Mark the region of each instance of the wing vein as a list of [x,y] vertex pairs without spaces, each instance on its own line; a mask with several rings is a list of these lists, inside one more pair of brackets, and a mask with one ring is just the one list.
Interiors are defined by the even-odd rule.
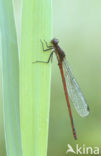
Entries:
[[85,100],[81,91],[78,84],[75,79],[73,75],[72,76],[72,72],[68,63],[66,59],[66,57],[63,61],[63,69],[65,77],[67,89],[68,90],[68,94],[76,110],[81,117],[84,117],[88,115],[89,113],[89,107]]

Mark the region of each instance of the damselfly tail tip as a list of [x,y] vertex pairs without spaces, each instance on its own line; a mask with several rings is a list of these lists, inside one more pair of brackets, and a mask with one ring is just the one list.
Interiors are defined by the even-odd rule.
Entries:
[[74,139],[77,140],[77,136],[74,136]]
[[73,128],[73,135],[75,140],[77,140],[77,136],[75,128]]
[[73,134],[75,140],[77,140],[77,135],[75,134],[77,133]]

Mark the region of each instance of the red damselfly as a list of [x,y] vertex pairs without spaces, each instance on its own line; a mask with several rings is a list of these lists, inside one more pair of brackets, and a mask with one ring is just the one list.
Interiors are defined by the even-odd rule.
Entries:
[[74,125],[71,109],[69,100],[69,96],[76,110],[81,117],[86,117],[89,113],[89,107],[85,100],[81,91],[78,84],[75,79],[73,75],[72,74],[71,68],[70,67],[66,58],[66,56],[64,52],[60,47],[58,43],[60,42],[58,40],[54,38],[51,42],[52,46],[49,46],[46,41],[45,41],[47,48],[48,49],[44,49],[44,46],[42,41],[41,41],[43,49],[43,51],[47,51],[52,49],[52,51],[49,58],[47,62],[39,61],[35,61],[37,62],[48,63],[50,60],[53,54],[54,53],[55,53],[57,57],[58,63],[60,70],[61,75],[64,89],[66,100],[69,112],[70,119],[71,123],[72,130],[74,138],[77,139],[77,137]]

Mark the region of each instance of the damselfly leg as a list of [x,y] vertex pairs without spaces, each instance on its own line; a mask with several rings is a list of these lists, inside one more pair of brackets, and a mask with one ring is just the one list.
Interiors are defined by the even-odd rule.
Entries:
[[53,46],[48,45],[47,41],[44,40],[44,41],[46,45],[47,49],[44,48],[44,44],[42,40],[40,40],[40,41],[42,45],[43,51],[45,51],[43,52],[48,51],[53,49]]
[[44,44],[42,40],[39,41],[41,42],[43,51],[46,52],[52,50],[52,52],[51,52],[49,57],[47,61],[35,61],[31,63],[49,63],[51,59],[52,62],[53,53],[55,51],[51,49],[53,49],[53,46],[48,45],[47,41],[44,40],[44,41],[46,45],[47,49],[44,48]]

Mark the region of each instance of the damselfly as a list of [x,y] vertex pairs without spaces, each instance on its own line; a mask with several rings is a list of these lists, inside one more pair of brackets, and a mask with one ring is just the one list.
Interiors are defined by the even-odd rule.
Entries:
[[[66,56],[64,52],[60,47],[58,44],[59,42],[58,40],[54,38],[51,42],[52,46],[48,46],[47,42],[45,41],[47,48],[48,49],[44,49],[44,46],[42,41],[41,41],[43,49],[43,51],[45,51],[52,50],[52,51],[49,58],[47,62],[44,63],[48,63],[50,60],[53,54],[54,53],[55,53],[57,57],[58,63],[60,70],[61,75],[64,89],[66,100],[69,112],[69,113],[71,124],[72,129],[74,138],[77,139],[77,137],[74,125],[71,109],[69,99],[70,96],[70,98],[76,110],[81,117],[86,117],[89,113],[89,107],[85,100],[81,91],[78,84],[75,79],[73,75],[72,74],[71,68],[70,67],[66,58]],[[44,62],[42,61],[36,61],[39,62]],[[69,97],[67,96],[69,95]]]

